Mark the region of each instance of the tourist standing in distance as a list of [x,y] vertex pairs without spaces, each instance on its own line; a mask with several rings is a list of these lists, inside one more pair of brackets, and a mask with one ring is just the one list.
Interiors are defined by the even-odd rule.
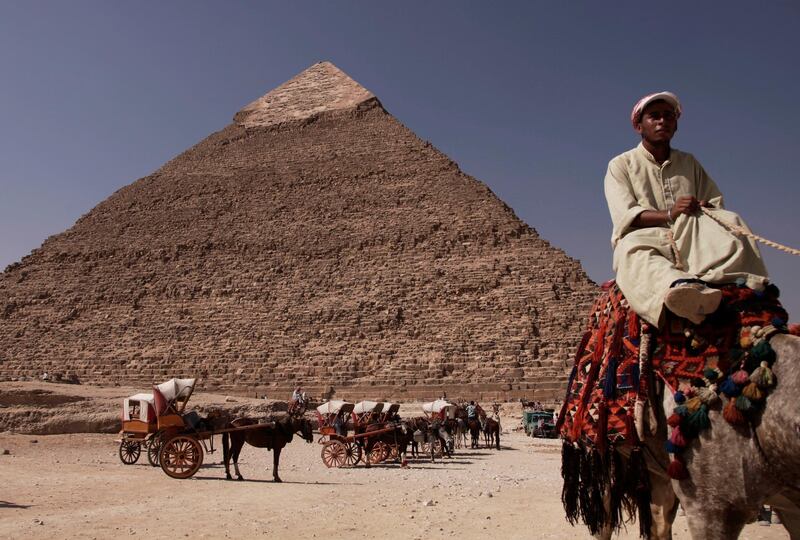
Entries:
[[630,119],[641,140],[639,146],[612,159],[608,166],[604,187],[613,225],[611,242],[614,249],[613,265],[617,283],[634,311],[649,323],[658,326],[662,323],[664,307],[696,324],[715,311],[721,299],[721,291],[706,285],[714,284],[742,283],[756,290],[762,290],[767,282],[767,271],[754,241],[730,232],[701,211],[701,207],[710,209],[721,221],[747,228],[737,214],[723,209],[723,197],[716,184],[692,155],[670,147],[683,109],[677,96],[669,92],[659,92],[644,97],[635,104]]

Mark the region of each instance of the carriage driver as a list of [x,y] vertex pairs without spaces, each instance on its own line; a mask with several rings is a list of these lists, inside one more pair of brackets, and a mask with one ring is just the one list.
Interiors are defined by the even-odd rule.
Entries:
[[616,282],[633,310],[646,321],[658,327],[663,321],[664,307],[697,325],[715,311],[721,300],[721,290],[706,286],[738,282],[760,291],[768,281],[766,269],[755,242],[747,238],[736,236],[700,210],[707,207],[721,221],[747,228],[737,214],[723,209],[723,197],[717,186],[693,155],[671,148],[671,141],[677,129],[682,110],[678,97],[671,92],[660,92],[643,97],[635,105],[630,116],[633,127],[641,136],[640,145],[610,160],[604,183],[605,194],[612,220],[613,267],[616,273]]

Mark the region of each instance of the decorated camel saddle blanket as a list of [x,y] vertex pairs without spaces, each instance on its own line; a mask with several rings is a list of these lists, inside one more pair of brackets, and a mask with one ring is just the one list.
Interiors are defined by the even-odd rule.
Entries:
[[[592,309],[588,326],[577,352],[559,422],[560,433],[566,441],[604,448],[621,443],[636,445],[642,437],[641,419],[636,417],[649,395],[649,387],[658,376],[674,394],[684,434],[689,436],[707,426],[707,407],[718,401],[720,393],[730,398],[723,414],[730,423],[742,423],[756,410],[775,381],[770,369],[775,357],[768,340],[774,333],[787,331],[787,315],[778,300],[778,290],[773,284],[758,292],[743,286],[722,286],[723,298],[720,308],[699,326],[670,314],[661,332],[641,320],[629,307],[616,282],[606,283]],[[678,420],[670,417],[670,425]]]
[[[600,492],[607,484],[618,491],[612,524],[621,504],[632,513],[638,507],[642,531],[649,529],[648,492],[646,469],[639,446],[656,420],[647,413],[660,405],[648,403],[653,385],[660,379],[673,395],[676,405],[675,411],[666,411],[671,434],[665,445],[674,456],[667,473],[674,478],[686,478],[687,474],[681,458],[681,449],[709,425],[709,407],[724,405],[723,415],[727,421],[736,424],[749,422],[760,409],[775,380],[771,370],[775,357],[768,339],[777,332],[787,332],[787,315],[778,300],[779,291],[773,284],[758,292],[740,285],[721,286],[723,298],[719,309],[698,326],[669,313],[663,328],[659,330],[644,322],[631,309],[614,281],[605,284],[590,314],[588,326],[577,351],[557,427],[563,440],[562,471],[565,483],[562,497],[569,521],[574,522],[581,517],[589,526],[600,525],[605,517]],[[631,457],[624,471],[617,452],[621,444],[627,446]],[[590,469],[604,471],[590,479],[586,474]],[[622,477],[639,480],[627,482]]]

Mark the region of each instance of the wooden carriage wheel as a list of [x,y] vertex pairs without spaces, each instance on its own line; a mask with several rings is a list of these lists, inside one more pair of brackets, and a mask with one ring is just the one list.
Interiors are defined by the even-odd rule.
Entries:
[[400,455],[400,453],[398,445],[390,445],[389,448],[389,453],[388,458],[392,460],[393,461],[399,461]]
[[192,437],[184,435],[179,435],[165,442],[161,447],[159,455],[159,461],[162,468],[167,475],[173,478],[180,479],[191,478],[199,469],[203,460],[203,450],[201,445],[198,440]]
[[119,449],[119,457],[124,464],[129,465],[136,463],[140,457],[141,451],[141,444],[139,441],[129,440],[122,440]]
[[421,452],[426,455],[431,454],[431,444],[433,444],[433,450],[436,457],[443,457],[443,448],[441,440],[437,438],[433,443],[425,442],[421,444]]
[[147,457],[148,461],[151,465],[155,467],[159,466],[159,455],[163,441],[162,441],[160,433],[153,436],[150,440],[147,446]]
[[336,468],[341,467],[345,464],[347,452],[345,444],[339,441],[329,441],[325,443],[324,442],[321,453],[321,457],[324,464],[329,468],[336,467]]
[[370,452],[369,458],[371,463],[379,463],[385,460],[388,456],[390,452],[389,445],[382,441],[377,441],[373,446]]
[[354,466],[361,460],[362,456],[362,451],[361,447],[357,444],[353,442],[350,442],[345,444],[345,460],[344,465],[350,467]]

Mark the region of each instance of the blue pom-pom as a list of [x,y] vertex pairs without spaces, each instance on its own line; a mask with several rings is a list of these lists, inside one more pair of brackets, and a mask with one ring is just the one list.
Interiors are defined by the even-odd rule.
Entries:
[[776,327],[782,327],[787,323],[783,319],[776,317],[772,319],[772,325]]
[[676,392],[675,393],[673,397],[676,404],[680,404],[685,402],[686,398],[685,399],[685,394],[681,391],[680,390]]
[[736,282],[735,282],[738,287],[745,287],[746,283],[746,279],[741,277],[740,277],[736,279]]
[[719,389],[720,391],[730,397],[735,397],[741,393],[741,389],[729,376],[721,385]]
[[679,453],[684,449],[682,448],[677,446],[672,443],[671,441],[667,440],[665,443],[666,452],[676,454],[674,453]]

